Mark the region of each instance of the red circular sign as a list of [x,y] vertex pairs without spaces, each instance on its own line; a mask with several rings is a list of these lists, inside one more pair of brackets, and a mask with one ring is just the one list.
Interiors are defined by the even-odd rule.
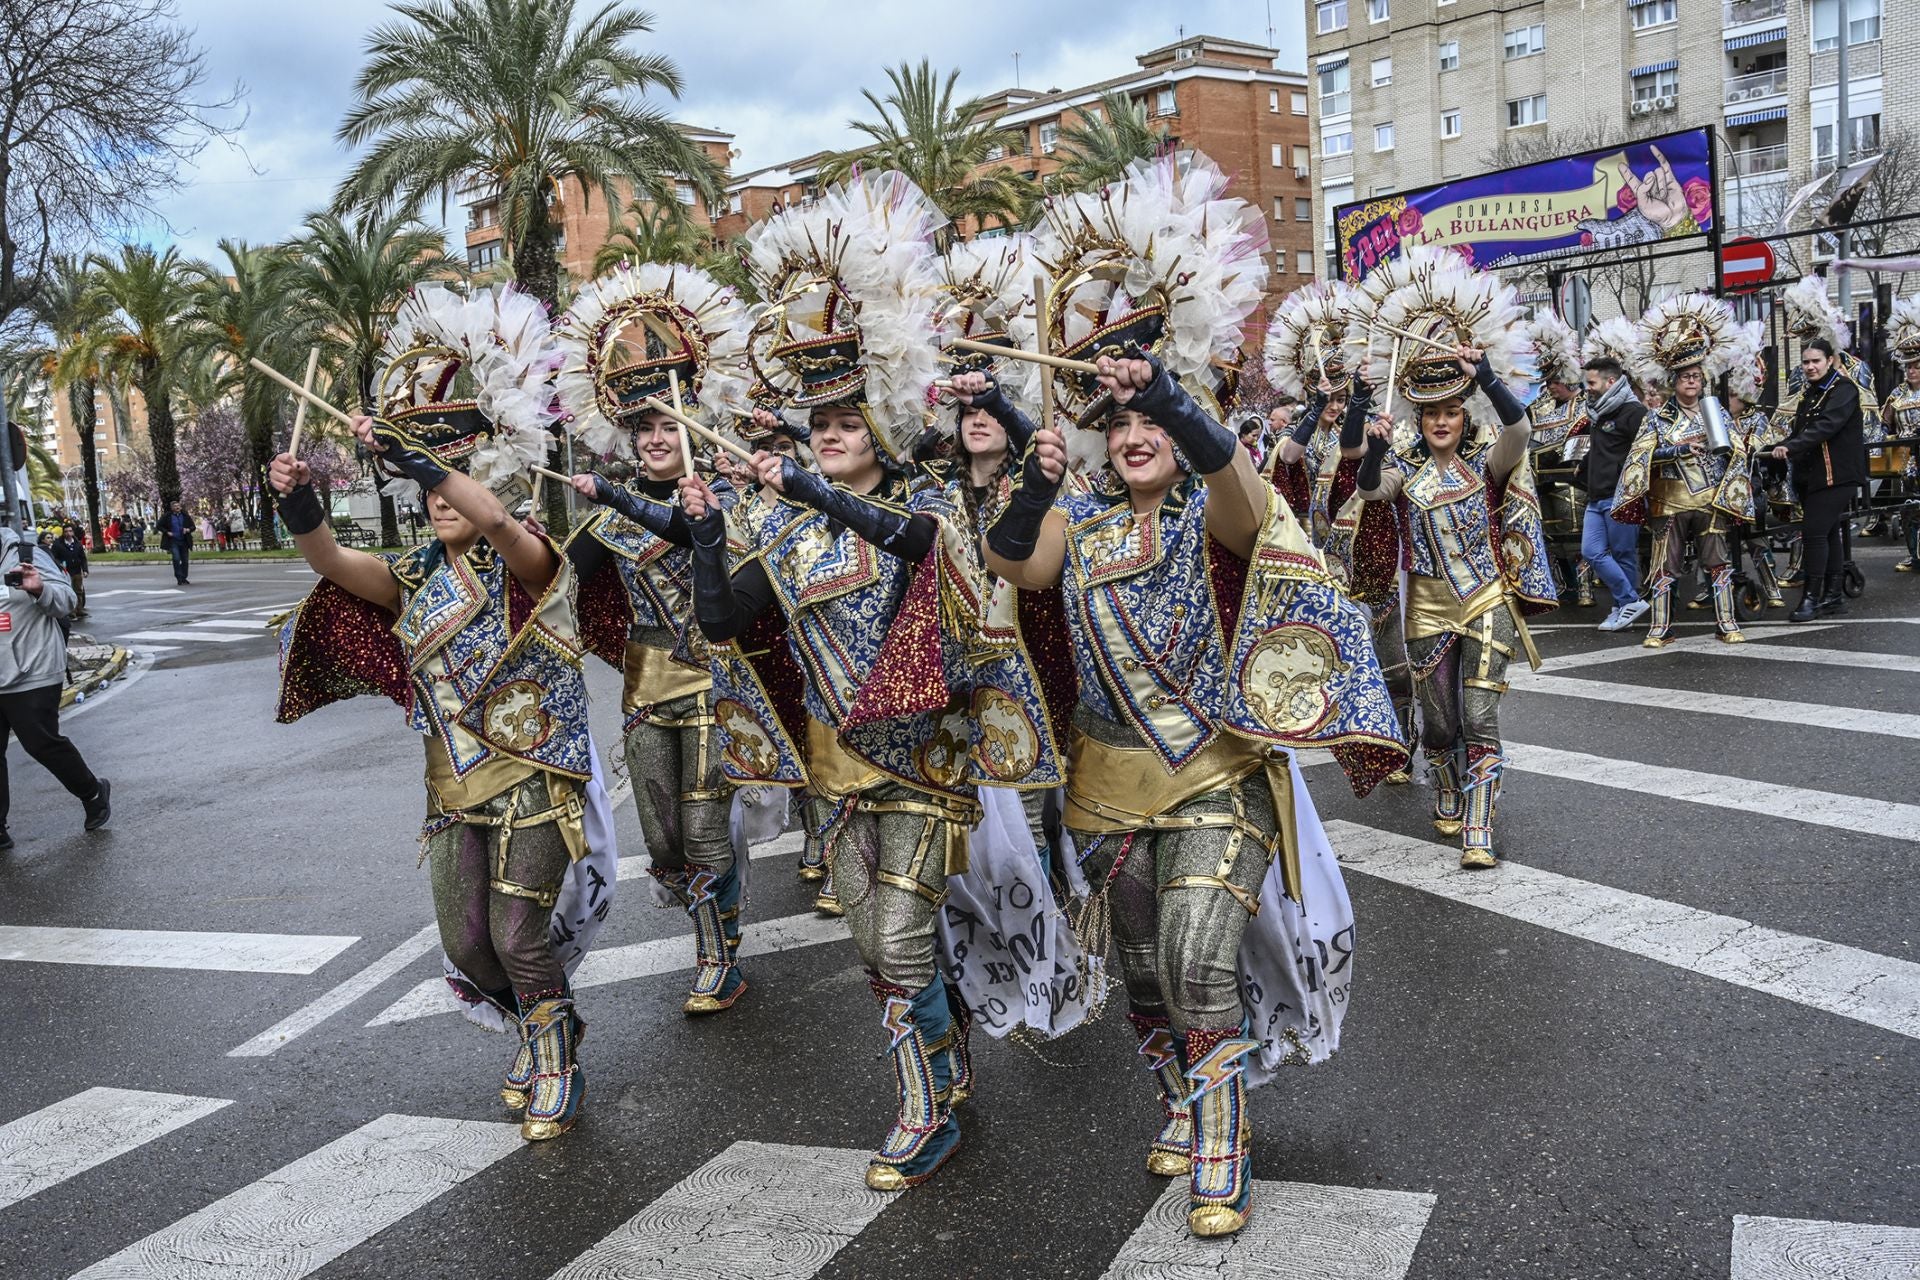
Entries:
[[1771,246],[1762,241],[1742,238],[1728,242],[1721,247],[1723,282],[1727,288],[1750,288],[1767,283],[1772,279],[1776,264]]

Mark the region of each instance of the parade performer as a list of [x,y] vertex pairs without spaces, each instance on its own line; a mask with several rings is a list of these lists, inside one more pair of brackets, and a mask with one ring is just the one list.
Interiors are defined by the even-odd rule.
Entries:
[[[1383,415],[1372,423],[1358,491],[1369,500],[1391,501],[1404,495],[1409,505],[1411,565],[1407,604],[1407,638],[1422,715],[1422,738],[1434,790],[1434,826],[1443,834],[1461,836],[1463,868],[1493,868],[1492,825],[1505,760],[1498,728],[1498,706],[1517,645],[1539,666],[1524,619],[1558,604],[1527,460],[1529,418],[1498,370],[1513,367],[1522,335],[1514,292],[1489,274],[1473,272],[1452,253],[1416,249],[1387,266],[1375,320],[1431,340],[1402,353],[1395,389],[1415,409],[1418,436],[1394,448],[1394,424]],[[1479,430],[1487,410],[1468,403],[1477,387],[1500,422],[1497,434]]]
[[1579,607],[1593,605],[1593,570],[1579,550],[1585,519],[1586,496],[1573,480],[1590,445],[1588,434],[1590,415],[1584,393],[1579,344],[1571,329],[1550,311],[1540,307],[1526,326],[1525,340],[1534,353],[1541,391],[1528,406],[1531,429],[1529,448],[1545,528],[1550,537],[1574,543],[1574,554],[1556,558],[1563,587],[1572,587]]
[[1711,585],[1719,641],[1743,643],[1735,606],[1728,541],[1752,515],[1752,494],[1745,435],[1735,435],[1730,417],[1708,388],[1715,379],[1752,356],[1751,335],[1735,322],[1730,306],[1704,294],[1682,294],[1655,305],[1640,321],[1633,360],[1643,379],[1663,378],[1672,388],[1672,396],[1646,415],[1621,471],[1611,516],[1627,525],[1650,522],[1654,543],[1647,583],[1652,604],[1645,647],[1657,648],[1671,643],[1673,593],[1689,540],[1693,543],[1696,559]]
[[[1863,438],[1870,447],[1886,436],[1872,372],[1866,364],[1849,350],[1851,327],[1837,305],[1828,298],[1825,278],[1805,275],[1782,293],[1786,326],[1797,355],[1812,338],[1824,339],[1834,348],[1836,366],[1857,386],[1861,408]],[[1797,406],[1794,402],[1807,382],[1802,366],[1796,362],[1787,374],[1787,398],[1782,401],[1779,412],[1786,421],[1791,421]]]
[[[723,771],[706,643],[692,623],[691,540],[677,502],[677,484],[693,451],[672,416],[646,407],[649,398],[670,404],[681,391],[687,411],[722,416],[748,412],[745,351],[750,319],[733,292],[693,266],[650,263],[623,266],[584,287],[555,327],[562,362],[555,382],[577,443],[593,455],[629,459],[638,470],[630,483],[616,484],[597,474],[575,476],[574,487],[603,508],[580,526],[566,545],[579,581],[582,630],[589,648],[623,673],[622,711],[627,772],[654,878],[690,916],[694,927],[697,967],[683,1010],[691,1016],[719,1012],[736,1002],[748,985],[737,964],[745,850],[736,850],[730,836],[731,787]],[[729,506],[733,492],[717,482]]]
[[[1363,790],[1406,761],[1362,610],[1344,596],[1286,507],[1221,420],[1216,395],[1266,279],[1267,236],[1257,210],[1224,196],[1225,179],[1204,157],[1185,152],[1133,165],[1123,183],[1050,203],[1038,253],[1053,277],[1043,316],[1050,350],[1096,364],[1097,377],[1055,378],[1060,407],[1110,463],[1085,490],[1061,491],[1073,445],[1052,428],[1038,431],[1016,489],[989,534],[989,566],[1024,590],[1063,589],[1077,694],[1070,739],[1065,816],[1095,898],[1082,932],[1100,946],[1102,912],[1118,945],[1129,1011],[1165,1114],[1147,1168],[1189,1180],[1189,1229],[1203,1237],[1238,1232],[1251,1214],[1249,1087],[1285,1061],[1319,1061],[1336,1046],[1344,991],[1329,999],[1327,982],[1302,980],[1294,962],[1351,923],[1344,889],[1297,767],[1272,745],[1331,745]],[[1243,942],[1261,929],[1262,944],[1283,951],[1292,996],[1252,1012],[1243,1006]]]
[[[1888,342],[1894,358],[1902,369],[1902,381],[1887,396],[1880,407],[1887,437],[1905,441],[1905,471],[1910,489],[1917,474],[1916,461],[1920,457],[1920,391],[1920,298],[1906,298],[1895,304],[1888,328]],[[1894,566],[1898,572],[1920,572],[1920,517],[1910,501],[1904,522],[1908,557]]]
[[[1272,480],[1348,592],[1371,612],[1375,649],[1388,683],[1403,740],[1411,745],[1414,731],[1412,677],[1407,655],[1400,581],[1405,562],[1405,501],[1367,503],[1356,495],[1358,470],[1365,451],[1365,423],[1374,392],[1366,380],[1349,369],[1349,334],[1356,295],[1345,287],[1312,284],[1284,298],[1268,326],[1263,355],[1269,381],[1285,393],[1306,400],[1300,422],[1279,442]],[[1406,770],[1395,770],[1385,781],[1398,785],[1411,781]]]
[[[420,841],[456,995],[494,1010],[520,1029],[521,1043],[501,1089],[504,1100],[524,1112],[521,1131],[529,1141],[556,1137],[576,1122],[586,1091],[576,1052],[583,1029],[554,939],[603,917],[615,867],[588,845],[605,846],[612,821],[595,775],[570,569],[550,542],[516,521],[488,486],[517,484],[523,469],[545,458],[552,405],[550,327],[540,301],[501,285],[466,298],[438,286],[417,290],[397,312],[388,341],[377,419],[355,418],[355,435],[382,474],[418,484],[436,537],[410,554],[376,556],[337,545],[303,463],[290,453],[273,460],[270,476],[295,545],[322,580],[282,627],[279,720],[288,723],[324,704],[360,693],[383,693],[407,710],[410,727],[425,737],[428,814]],[[570,870],[592,856],[590,903],[582,919],[569,916]]]
[[1769,540],[1769,492],[1784,475],[1784,465],[1771,457],[1771,450],[1785,439],[1788,430],[1760,404],[1765,371],[1760,355],[1765,343],[1760,321],[1743,323],[1746,334],[1742,347],[1752,355],[1736,359],[1728,374],[1728,409],[1735,436],[1740,439],[1739,452],[1748,459],[1753,519],[1743,529],[1743,545],[1754,577],[1769,607],[1784,607]]
[[930,239],[944,220],[904,175],[864,173],[813,202],[778,213],[749,232],[749,263],[766,305],[749,350],[759,377],[807,412],[819,477],[771,453],[756,456],[756,469],[779,499],[748,523],[745,556],[731,557],[709,489],[694,477],[682,481],[682,501],[693,527],[696,610],[701,629],[715,644],[733,641],[775,608],[785,617],[791,654],[804,674],[806,774],[815,790],[836,805],[826,844],[835,887],[877,1001],[898,1088],[897,1119],[870,1163],[866,1182],[880,1191],[905,1188],[929,1178],[957,1148],[961,1129],[951,1107],[968,1074],[963,1035],[935,966],[934,913],[945,896],[947,876],[965,870],[968,831],[980,814],[969,780],[971,729],[955,639],[978,625],[961,597],[970,580],[955,515],[938,486],[909,486],[907,470],[925,427],[924,400],[938,371],[933,320],[938,265]]

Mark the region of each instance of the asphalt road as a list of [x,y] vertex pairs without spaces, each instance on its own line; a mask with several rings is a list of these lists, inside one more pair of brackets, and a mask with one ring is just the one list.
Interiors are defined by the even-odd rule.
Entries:
[[[961,1151],[932,1183],[893,1199],[864,1192],[857,1176],[891,1109],[877,1014],[844,930],[814,927],[785,842],[755,862],[746,932],[786,945],[746,961],[752,990],[727,1015],[685,1020],[686,924],[627,881],[590,965],[587,1118],[561,1141],[523,1147],[494,1097],[508,1045],[439,1008],[426,876],[414,867],[421,757],[393,707],[366,699],[274,725],[275,649],[265,623],[313,582],[296,565],[196,563],[193,588],[173,589],[166,565],[103,569],[90,580],[94,634],[144,653],[133,677],[68,714],[67,730],[116,789],[113,825],[84,835],[79,806],[15,748],[11,854],[0,856],[0,960],[10,1087],[0,1105],[0,1275],[181,1277],[674,1275],[863,1276],[1868,1277],[1920,1275],[1920,898],[1912,888],[1920,723],[1920,586],[1878,545],[1862,550],[1870,593],[1832,626],[1754,626],[1744,651],[1688,644],[1656,652],[1590,630],[1600,611],[1562,610],[1536,634],[1549,670],[1516,678],[1501,715],[1514,754],[1496,833],[1507,867],[1467,877],[1430,833],[1420,786],[1356,801],[1329,764],[1306,771],[1345,864],[1361,933],[1353,1002],[1337,1057],[1255,1093],[1256,1223],[1237,1245],[1190,1247],[1141,1158],[1159,1115],[1118,1011],[1041,1050],[985,1042]],[[603,750],[618,741],[617,676],[595,667],[594,729]],[[1686,635],[1705,636],[1708,614],[1682,612]]]

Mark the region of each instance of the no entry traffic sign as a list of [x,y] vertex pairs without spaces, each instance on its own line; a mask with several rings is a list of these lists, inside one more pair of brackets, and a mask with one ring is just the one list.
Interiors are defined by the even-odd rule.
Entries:
[[1732,289],[1750,289],[1766,283],[1771,280],[1775,270],[1775,258],[1770,246],[1762,241],[1742,238],[1727,243],[1721,248],[1722,276],[1725,287]]

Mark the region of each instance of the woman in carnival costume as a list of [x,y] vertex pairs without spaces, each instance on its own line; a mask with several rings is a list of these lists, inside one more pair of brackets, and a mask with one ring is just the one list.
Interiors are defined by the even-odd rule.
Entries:
[[1760,354],[1766,344],[1761,321],[1744,322],[1741,350],[1728,372],[1728,409],[1740,453],[1748,460],[1752,516],[1742,536],[1751,571],[1768,607],[1784,607],[1768,536],[1769,512],[1768,490],[1784,477],[1784,466],[1770,456],[1772,448],[1784,440],[1789,431],[1760,403],[1765,371]]
[[[580,614],[588,645],[623,674],[624,757],[654,878],[693,921],[697,967],[683,1010],[693,1016],[729,1009],[748,986],[737,962],[745,860],[730,838],[731,787],[722,767],[706,642],[693,625],[691,538],[676,500],[690,451],[677,420],[646,405],[650,398],[671,405],[678,389],[688,413],[746,412],[748,314],[731,291],[694,266],[651,263],[622,267],[584,287],[555,327],[562,363],[556,382],[575,440],[594,455],[632,460],[636,475],[623,485],[593,473],[574,477],[575,490],[604,508],[577,529],[566,547],[580,582]],[[717,485],[731,506],[732,490]]]
[[[1635,368],[1644,380],[1664,380],[1673,390],[1659,408],[1648,413],[1629,452],[1616,489],[1612,519],[1629,525],[1650,522],[1654,543],[1647,583],[1652,604],[1645,647],[1655,648],[1671,643],[1673,593],[1689,540],[1711,590],[1719,641],[1743,643],[1733,596],[1729,541],[1752,516],[1752,494],[1745,433],[1732,433],[1732,419],[1714,397],[1710,385],[1730,369],[1757,356],[1750,332],[1738,326],[1728,305],[1704,294],[1683,294],[1654,305],[1641,320],[1633,354]],[[1731,449],[1716,450],[1717,423],[1727,429]]]
[[[1332,745],[1363,791],[1406,761],[1363,611],[1344,596],[1244,447],[1194,392],[1213,402],[1265,282],[1266,232],[1256,209],[1223,196],[1225,179],[1205,157],[1187,153],[1135,165],[1121,184],[1050,203],[1038,253],[1053,277],[1042,311],[1052,351],[1098,364],[1098,378],[1056,379],[1062,409],[1083,426],[1038,432],[1015,491],[989,534],[989,566],[1027,592],[1062,588],[1077,687],[1069,750],[1065,816],[1094,896],[1083,934],[1106,912],[1119,950],[1130,1014],[1165,1113],[1147,1168],[1189,1180],[1189,1228],[1198,1236],[1228,1235],[1244,1227],[1252,1208],[1248,1089],[1284,1062],[1319,1061],[1335,1048],[1347,974],[1296,969],[1296,957],[1320,954],[1315,939],[1350,949],[1350,907],[1300,774],[1278,745]],[[1256,936],[1285,999],[1244,1008],[1241,975]],[[1094,485],[1062,493],[1069,455],[1088,448],[1111,464]]]
[[[1901,383],[1891,390],[1880,406],[1886,437],[1906,440],[1906,471],[1910,494],[1917,474],[1916,459],[1920,459],[1920,298],[1906,298],[1895,304],[1888,328],[1889,347],[1902,372]],[[1920,572],[1920,517],[1910,499],[1904,522],[1908,557],[1894,566],[1897,572]]]
[[[1282,301],[1267,329],[1264,356],[1268,378],[1277,388],[1306,402],[1297,424],[1279,444],[1272,479],[1346,589],[1371,612],[1375,648],[1388,683],[1404,742],[1414,740],[1414,696],[1404,631],[1400,579],[1404,564],[1405,501],[1367,502],[1356,496],[1358,469],[1365,452],[1365,425],[1372,394],[1363,368],[1357,378],[1349,358],[1352,311],[1360,296],[1344,286],[1315,284],[1297,290]],[[1411,781],[1407,770],[1395,770],[1385,781],[1400,786]]]
[[1538,308],[1526,325],[1524,342],[1534,355],[1540,390],[1526,408],[1532,425],[1529,445],[1544,525],[1552,535],[1556,530],[1570,530],[1574,554],[1557,560],[1563,586],[1572,587],[1578,607],[1593,605],[1593,572],[1579,549],[1585,521],[1585,494],[1570,478],[1588,449],[1589,412],[1584,391],[1579,342],[1570,328],[1549,310]]
[[[421,844],[455,994],[519,1027],[521,1043],[504,1081],[502,1098],[523,1114],[522,1135],[531,1141],[555,1137],[576,1123],[586,1088],[575,1054],[583,1030],[554,939],[597,928],[612,889],[611,816],[595,775],[570,569],[551,543],[514,519],[489,485],[515,485],[548,447],[554,360],[545,307],[505,285],[464,297],[436,285],[416,291],[398,311],[387,344],[378,418],[355,418],[355,434],[382,473],[419,486],[436,538],[407,555],[374,555],[338,546],[301,461],[287,453],[273,460],[270,477],[297,548],[323,580],[283,626],[279,719],[287,722],[341,697],[382,692],[408,710],[410,727],[425,737],[428,811]],[[585,867],[588,886],[582,900],[569,869]]]
[[[930,1178],[959,1145],[960,1129],[951,1107],[971,1086],[964,1031],[935,968],[935,918],[950,876],[966,869],[968,830],[980,816],[969,775],[972,732],[957,640],[975,629],[963,540],[942,489],[909,483],[908,468],[927,421],[922,410],[938,369],[933,317],[938,267],[931,237],[944,220],[906,177],[883,172],[863,174],[807,205],[779,212],[749,232],[751,268],[767,304],[756,325],[749,354],[761,379],[807,413],[818,476],[773,453],[756,455],[755,470],[778,499],[746,522],[744,554],[730,555],[712,493],[697,479],[682,480],[682,499],[693,529],[697,618],[721,662],[747,658],[745,645],[729,645],[767,617],[784,618],[788,650],[804,677],[805,727],[781,739],[762,723],[765,741],[790,751],[794,735],[804,741],[804,762],[781,762],[836,806],[825,840],[833,883],[877,1001],[898,1088],[897,1118],[871,1161],[865,1180],[877,1190],[899,1190]],[[761,409],[757,425],[770,430],[772,415]]]
[[[1493,868],[1492,826],[1504,760],[1498,728],[1498,702],[1506,687],[1506,668],[1518,645],[1539,665],[1524,619],[1558,604],[1527,460],[1530,423],[1519,401],[1496,370],[1513,367],[1522,330],[1515,293],[1489,274],[1472,272],[1456,254],[1415,248],[1376,274],[1377,321],[1438,343],[1401,346],[1395,390],[1415,411],[1417,435],[1395,448],[1393,423],[1382,416],[1372,422],[1358,490],[1366,500],[1407,499],[1410,521],[1407,638],[1422,715],[1422,739],[1434,790],[1434,826],[1444,835],[1461,837],[1463,868]],[[1489,415],[1468,404],[1477,388],[1500,423],[1497,433],[1481,432],[1476,420]]]

